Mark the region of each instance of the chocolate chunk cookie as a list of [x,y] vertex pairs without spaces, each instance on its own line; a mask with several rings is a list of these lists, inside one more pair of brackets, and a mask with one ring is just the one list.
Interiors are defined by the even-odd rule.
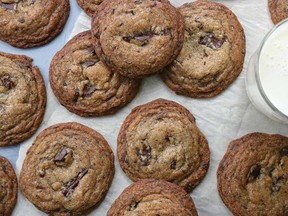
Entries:
[[119,72],[121,75],[132,78],[138,78],[150,75],[158,72],[175,59],[182,47],[184,32],[184,26],[183,19],[174,7],[170,4],[168,0],[115,0],[113,1],[104,1],[98,8],[97,12],[94,16],[92,22],[92,33],[94,36],[96,53],[101,60],[114,71]]
[[137,182],[125,189],[112,205],[107,214],[107,216],[138,216],[142,215],[157,216],[176,216],[197,216],[197,212],[192,199],[182,188],[178,186],[168,182],[162,180],[146,179]]
[[105,139],[97,132],[83,125],[74,122],[59,124],[52,126],[42,131],[28,151],[20,175],[20,189],[24,196],[38,208],[50,215],[82,215],[90,208],[101,201],[108,190],[114,175],[114,158],[112,150]]
[[174,102],[162,99],[158,99],[141,106],[135,107],[125,120],[120,130],[118,137],[118,156],[121,167],[129,178],[135,181],[147,178],[163,179],[171,182],[183,187],[186,191],[191,191],[205,176],[209,166],[210,154],[208,143],[205,137],[201,132],[196,125],[195,119],[191,113],[182,106]]
[[3,216],[10,216],[14,208],[17,201],[17,195],[18,187],[17,178],[13,168],[9,161],[5,158],[1,156],[0,157],[0,215]]
[[276,24],[281,21],[287,18],[288,18],[288,0],[268,0],[269,10],[270,10],[271,18],[274,24]]
[[288,191],[288,138],[280,135],[270,135],[262,133],[252,133],[231,142],[224,157],[219,166],[217,174],[218,182],[218,190],[221,197],[225,204],[232,212],[236,216],[257,216],[261,215],[278,216],[288,216],[288,201],[287,197]]
[[32,67],[32,59],[23,55],[14,55],[0,52],[0,146],[15,144],[24,141],[33,135],[41,124],[44,115],[46,103],[46,91],[44,81],[37,66]]
[[69,0],[0,0],[0,40],[4,41],[15,47],[26,48],[39,46],[49,42],[61,32],[68,18],[70,10]]
[[245,54],[245,37],[243,29],[236,16],[228,8],[221,4],[202,0],[185,4],[179,8],[179,11],[185,19],[185,34],[183,48],[178,56],[164,71],[162,75],[163,79],[167,86],[178,94],[184,95],[195,98],[205,98],[212,97],[219,94],[231,84],[238,76],[242,72]]
[[77,35],[68,42],[54,57],[51,63],[50,70],[50,83],[54,93],[62,105],[66,107],[70,111],[82,116],[98,116],[113,113],[131,101],[136,95],[138,93],[140,81],[127,78],[109,70],[97,57],[93,48],[92,36],[90,30]]
[[104,1],[102,0],[77,0],[78,5],[91,17],[92,17],[95,12],[100,4]]

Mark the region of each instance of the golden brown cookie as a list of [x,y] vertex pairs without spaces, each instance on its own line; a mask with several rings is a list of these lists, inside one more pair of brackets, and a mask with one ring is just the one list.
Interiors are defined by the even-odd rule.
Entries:
[[121,194],[112,205],[107,214],[107,216],[150,216],[165,216],[196,216],[198,215],[192,199],[182,188],[174,184],[161,180],[149,179],[145,179],[137,182],[131,185],[127,188]]
[[278,216],[288,216],[288,201],[287,197],[288,191],[288,138],[280,135],[270,135],[262,133],[252,133],[235,140],[230,143],[226,153],[219,166],[217,174],[218,184],[218,190],[221,197],[226,206],[230,209],[235,216],[257,216],[261,215]]
[[281,21],[287,18],[288,18],[288,0],[268,0],[268,4],[270,13],[271,14],[271,18],[274,24],[276,24]]
[[233,12],[223,5],[218,3],[211,2],[204,0],[200,0],[195,2],[187,3],[180,7],[178,9],[184,18],[185,22],[185,32],[183,48],[178,56],[164,71],[162,77],[167,86],[178,94],[184,95],[195,98],[208,98],[219,94],[229,86],[238,76],[242,72],[245,54],[245,37],[243,29],[237,18]]
[[118,146],[117,150],[119,162],[121,167],[128,177],[134,181],[147,178],[162,179],[176,184],[184,188],[185,190],[190,191],[199,184],[206,174],[209,167],[210,153],[208,143],[205,137],[196,125],[195,119],[191,113],[185,108],[175,102],[162,99],[158,99],[146,104],[134,108],[125,120],[120,130],[118,137]]
[[11,215],[17,201],[18,185],[17,178],[13,168],[9,161],[5,158],[1,156],[0,157],[0,215],[3,216],[9,216]]
[[97,57],[93,48],[92,36],[90,31],[86,31],[74,36],[54,57],[50,66],[50,83],[54,93],[62,105],[66,107],[70,111],[82,116],[98,116],[113,113],[130,102],[136,95],[139,89],[140,81],[127,78],[115,72],[110,71]]
[[78,5],[91,17],[92,17],[95,12],[100,4],[104,1],[102,0],[77,0]]
[[95,42],[95,49],[98,56],[111,70],[119,73],[124,76],[132,78],[138,78],[157,73],[176,58],[182,46],[183,40],[184,28],[183,19],[174,7],[170,4],[168,0],[119,0],[109,1],[108,0],[100,4],[93,18],[91,27]]
[[36,47],[48,43],[58,35],[62,30],[69,16],[70,10],[69,0],[0,0],[0,40],[4,41],[15,47],[23,48]]
[[23,195],[39,209],[50,215],[65,215],[69,216],[80,215],[86,215],[86,211],[93,207],[103,199],[109,188],[114,175],[114,155],[107,141],[97,132],[83,125],[73,122],[54,125],[41,132],[28,151],[20,175],[20,188]]
[[0,131],[0,146],[15,144],[23,141],[31,137],[36,132],[42,121],[45,112],[46,100],[46,91],[44,82],[38,67],[32,67],[32,59],[23,55],[14,55],[0,52]]

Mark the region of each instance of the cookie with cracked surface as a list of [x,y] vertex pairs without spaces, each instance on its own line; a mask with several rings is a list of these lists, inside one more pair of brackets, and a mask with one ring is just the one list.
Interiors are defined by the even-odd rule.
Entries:
[[269,0],[268,3],[270,13],[271,17],[272,20],[274,24],[276,24],[285,19],[288,18],[288,0]]
[[92,32],[95,42],[94,44],[97,55],[109,68],[120,73],[121,75],[132,78],[139,78],[157,73],[174,60],[180,51],[182,46],[184,33],[184,26],[183,19],[176,9],[170,4],[168,0],[115,0],[113,1],[104,1],[99,7],[92,20]]
[[158,216],[162,215],[169,216],[196,216],[198,215],[192,199],[182,188],[174,184],[161,180],[150,179],[147,179],[136,182],[125,189],[122,193],[115,201],[112,205],[107,214],[107,216],[142,216],[140,215]]
[[10,216],[15,206],[17,201],[17,197],[18,187],[17,178],[13,168],[9,161],[5,158],[1,156],[0,157],[0,215],[5,216]]
[[254,216],[259,215],[284,216],[288,216],[288,201],[287,197],[288,191],[288,138],[280,135],[270,135],[262,133],[252,133],[235,140],[230,143],[226,153],[221,162],[217,171],[218,189],[220,195],[223,201],[235,216]]
[[77,35],[68,42],[54,57],[50,66],[50,83],[54,93],[62,105],[66,107],[70,111],[82,116],[98,116],[113,113],[130,102],[135,97],[139,90],[140,80],[129,79],[109,70],[97,57],[93,48],[92,36],[90,31],[86,31]]
[[117,150],[119,162],[121,167],[128,177],[134,181],[147,178],[162,179],[176,184],[182,187],[189,192],[199,184],[206,174],[209,167],[210,157],[210,153],[208,143],[205,137],[196,125],[195,119],[189,111],[178,103],[162,99],[158,99],[146,104],[134,108],[125,120],[120,130],[118,137],[118,146]]
[[38,67],[32,67],[32,59],[23,55],[16,55],[0,52],[0,131],[0,146],[12,145],[23,141],[31,137],[36,132],[42,121],[45,112],[46,100],[46,91],[44,82]]
[[86,211],[90,211],[93,207],[103,199],[109,188],[114,175],[114,155],[109,145],[102,135],[92,129],[80,124],[73,122],[54,125],[41,132],[28,151],[20,175],[20,189],[24,196],[39,209],[50,215],[67,215],[71,216],[78,215],[86,215]]
[[178,94],[184,95],[195,98],[207,98],[215,96],[219,94],[229,86],[238,76],[242,72],[245,54],[245,37],[243,29],[236,16],[228,8],[221,4],[202,0],[185,4],[178,9],[184,18],[186,27],[185,32],[183,48],[177,58],[168,66],[164,70],[161,77],[167,86]]
[[28,48],[43,45],[49,42],[59,34],[60,34],[69,16],[70,10],[69,0],[0,0],[0,40],[4,41],[15,47],[22,48]]
[[77,0],[78,5],[85,11],[85,13],[91,17],[93,16],[93,15],[96,11],[98,7],[103,1],[104,0]]

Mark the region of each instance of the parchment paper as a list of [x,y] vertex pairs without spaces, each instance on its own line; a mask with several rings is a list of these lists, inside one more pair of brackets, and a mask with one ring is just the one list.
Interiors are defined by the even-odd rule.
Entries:
[[[116,141],[119,129],[124,119],[130,112],[133,107],[150,101],[160,97],[175,101],[183,105],[192,112],[196,119],[199,127],[208,139],[211,152],[211,164],[207,175],[200,185],[191,193],[200,216],[217,215],[221,216],[232,215],[222,202],[217,191],[216,171],[219,163],[225,152],[230,141],[247,133],[252,132],[280,133],[284,135],[288,136],[288,127],[275,122],[258,112],[250,103],[246,93],[245,84],[246,69],[248,61],[253,52],[257,49],[264,36],[273,25],[268,11],[267,0],[225,0],[216,2],[222,3],[229,7],[238,17],[245,30],[247,51],[244,69],[242,73],[234,83],[225,91],[220,95],[211,99],[194,99],[182,96],[178,96],[168,89],[163,83],[157,75],[144,79],[141,90],[135,99],[127,106],[119,111],[114,115],[102,117],[90,118],[81,118],[69,112],[59,104],[48,85],[48,103],[44,121],[41,127],[33,137],[21,145],[16,172],[19,174],[27,149],[31,146],[37,135],[44,129],[56,123],[75,121],[88,126],[98,131],[106,138],[116,155]],[[111,187],[104,201],[90,215],[97,215],[104,216],[113,202],[127,186],[132,183],[125,175],[121,169],[116,156],[115,158],[116,173]],[[20,192],[18,202],[13,214],[15,216],[41,216],[46,214],[39,211],[22,196]],[[82,12],[76,23],[73,31],[71,37],[77,33],[90,28],[90,18]],[[172,5],[179,6],[188,1],[180,0],[172,0]]]

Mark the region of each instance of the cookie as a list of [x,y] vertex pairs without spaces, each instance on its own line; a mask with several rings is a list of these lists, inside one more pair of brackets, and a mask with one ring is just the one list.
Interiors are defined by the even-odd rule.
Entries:
[[137,182],[131,185],[127,188],[121,194],[112,205],[107,214],[107,216],[122,216],[120,215],[131,216],[141,215],[158,216],[162,215],[169,216],[197,216],[197,212],[192,199],[182,188],[178,186],[168,182],[161,180],[149,179],[145,179]]
[[288,0],[268,0],[268,4],[271,17],[272,20],[274,24],[276,24],[281,21],[287,18],[288,18]]
[[288,138],[280,135],[270,135],[262,133],[252,133],[235,140],[231,142],[224,157],[221,162],[217,171],[218,189],[220,195],[223,201],[235,216],[257,216],[261,215],[278,216],[288,216],[288,201],[287,197],[288,191]]
[[42,121],[45,112],[46,100],[46,91],[44,82],[38,67],[32,67],[32,59],[23,55],[16,55],[0,52],[0,131],[0,146],[4,146],[19,143],[31,137],[36,132]]
[[114,113],[120,108],[124,106],[132,100],[137,94],[139,89],[140,81],[127,78],[122,76],[115,72],[111,72],[97,57],[93,48],[92,36],[90,31],[86,31],[77,35],[68,42],[54,57],[50,66],[50,83],[54,93],[62,105],[66,107],[70,111],[82,116],[97,116]]
[[104,1],[102,0],[77,0],[78,5],[84,10],[86,14],[88,14],[91,18],[95,12],[100,4]]
[[221,4],[202,0],[185,4],[178,9],[184,18],[185,22],[185,32],[183,48],[177,58],[168,66],[164,70],[162,77],[167,86],[178,94],[196,98],[207,98],[215,96],[219,94],[229,86],[238,76],[242,72],[245,54],[245,37],[243,29],[236,16],[228,8]]
[[70,10],[69,0],[0,0],[0,40],[4,41],[15,47],[22,48],[27,48],[39,46],[49,42],[61,32],[69,16]]
[[197,185],[198,185],[205,175],[209,167],[210,153],[208,143],[205,137],[201,132],[196,125],[195,119],[191,113],[185,108],[175,102],[162,99],[158,99],[146,104],[134,108],[125,120],[120,130],[118,137],[118,146],[117,150],[119,162],[121,167],[128,177],[134,181],[147,178],[162,179],[176,184],[182,187],[189,192]]
[[138,78],[157,73],[174,60],[181,49],[183,41],[184,31],[184,26],[183,19],[174,7],[170,4],[168,0],[115,0],[113,1],[104,1],[98,8],[92,20],[92,33],[94,37],[94,44],[97,56],[113,71],[116,71],[124,76],[132,78]]
[[17,178],[13,168],[9,161],[5,158],[1,156],[0,157],[0,215],[3,216],[10,216],[15,206],[17,201],[17,197],[18,187]]
[[85,211],[88,211],[103,199],[111,184],[114,174],[114,158],[112,150],[106,140],[97,132],[83,125],[73,122],[54,125],[41,132],[33,144],[28,151],[20,175],[20,189],[24,196],[39,209],[50,215],[67,215],[71,216],[78,215],[86,215]]

